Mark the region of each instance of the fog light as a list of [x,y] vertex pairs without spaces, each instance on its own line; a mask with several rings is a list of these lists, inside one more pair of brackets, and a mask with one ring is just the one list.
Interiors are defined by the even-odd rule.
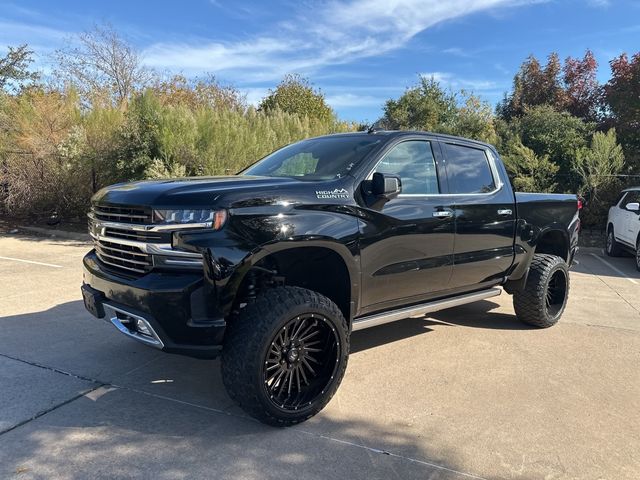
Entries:
[[140,319],[137,319],[136,324],[136,330],[141,334],[146,336],[153,337],[153,336],[147,324],[144,320]]

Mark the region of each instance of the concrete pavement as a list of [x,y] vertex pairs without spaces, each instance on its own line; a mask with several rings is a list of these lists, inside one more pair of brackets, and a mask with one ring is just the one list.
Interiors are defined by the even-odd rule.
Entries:
[[304,424],[284,430],[269,428],[249,419],[226,396],[220,378],[218,361],[197,360],[159,353],[123,337],[114,328],[85,314],[80,297],[81,257],[91,246],[84,243],[4,234],[0,236],[0,438],[0,478],[169,478],[339,478],[462,479],[467,478],[638,479],[640,466],[640,277],[630,258],[608,259],[595,250],[581,253],[573,270],[570,302],[561,323],[548,330],[529,329],[516,320],[507,294],[484,302],[354,333],[347,374],[336,396],[323,412]]

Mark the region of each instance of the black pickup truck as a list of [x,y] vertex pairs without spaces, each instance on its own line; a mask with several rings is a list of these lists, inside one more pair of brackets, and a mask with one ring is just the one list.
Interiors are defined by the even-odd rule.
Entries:
[[336,391],[346,370],[350,332],[500,295],[503,290],[513,295],[516,316],[536,328],[555,325],[565,308],[569,289],[569,269],[576,251],[580,221],[577,196],[514,193],[499,155],[491,145],[433,133],[373,131],[308,139],[279,149],[235,176],[146,181],[118,184],[102,189],[93,197],[88,226],[96,247],[84,257],[84,305],[94,316],[107,319],[126,336],[168,352],[210,359],[220,354],[223,381],[230,396],[247,412],[265,423],[284,426],[303,421],[321,410]]

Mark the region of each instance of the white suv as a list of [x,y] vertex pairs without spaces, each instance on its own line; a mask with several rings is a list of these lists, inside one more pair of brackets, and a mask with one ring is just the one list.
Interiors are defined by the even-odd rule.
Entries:
[[619,256],[625,248],[635,254],[637,270],[640,270],[640,187],[635,187],[624,190],[619,197],[617,203],[609,209],[607,228],[607,232],[606,251],[609,256]]

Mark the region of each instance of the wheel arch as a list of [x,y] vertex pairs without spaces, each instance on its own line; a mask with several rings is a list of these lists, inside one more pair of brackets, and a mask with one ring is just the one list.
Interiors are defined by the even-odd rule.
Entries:
[[559,228],[550,228],[541,232],[538,236],[533,254],[549,254],[559,256],[568,262],[570,253],[570,241],[567,232]]
[[277,266],[278,276],[284,277],[284,284],[288,286],[296,286],[315,291],[331,299],[339,308],[349,324],[358,306],[359,292],[359,271],[356,257],[345,245],[325,240],[308,240],[303,242],[281,242],[269,245],[253,253],[243,262],[243,266],[235,271],[228,284],[226,298],[233,297],[232,304],[236,307],[246,290],[245,286],[251,277],[250,272],[263,270],[273,265]]
[[529,277],[531,263],[535,254],[548,254],[555,255],[561,258],[566,262],[570,261],[571,249],[571,244],[568,232],[559,225],[554,225],[542,230],[529,242],[526,251],[523,247],[523,258],[508,278],[504,285],[506,291],[511,294],[523,290]]

